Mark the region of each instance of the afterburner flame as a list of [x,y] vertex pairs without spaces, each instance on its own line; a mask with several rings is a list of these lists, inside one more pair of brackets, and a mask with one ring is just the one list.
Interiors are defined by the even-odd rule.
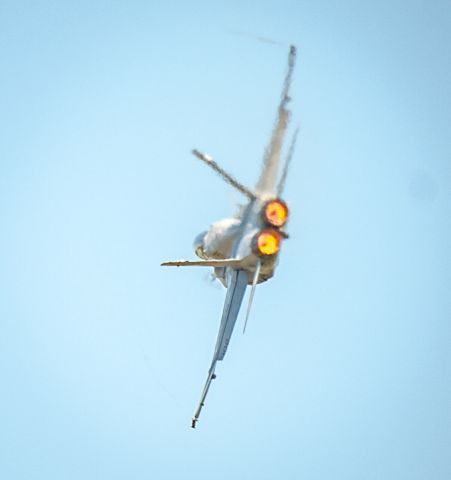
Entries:
[[256,237],[256,248],[259,254],[267,256],[272,255],[278,252],[280,248],[281,236],[277,231],[270,229],[266,229],[258,233]]
[[288,208],[286,204],[281,200],[278,199],[267,202],[265,206],[263,211],[264,219],[271,225],[278,228],[282,227],[286,222],[288,218]]

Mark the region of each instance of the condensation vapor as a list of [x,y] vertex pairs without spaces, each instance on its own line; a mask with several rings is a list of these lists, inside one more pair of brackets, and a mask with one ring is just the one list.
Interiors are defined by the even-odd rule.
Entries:
[[290,115],[290,111],[286,108],[290,99],[289,94],[296,57],[296,48],[291,45],[288,60],[288,66],[284,81],[280,103],[278,108],[277,115],[270,142],[265,151],[264,159],[261,174],[256,187],[256,194],[275,194],[278,189],[276,185],[282,147],[284,138],[289,121]]
[[227,31],[231,34],[237,35],[255,40],[259,42],[276,46],[281,47],[285,47],[288,45],[279,41],[263,36],[249,32],[244,31],[236,29],[227,29]]

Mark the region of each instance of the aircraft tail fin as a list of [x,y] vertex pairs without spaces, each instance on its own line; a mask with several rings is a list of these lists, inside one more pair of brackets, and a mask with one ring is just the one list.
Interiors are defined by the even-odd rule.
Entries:
[[225,259],[223,260],[201,260],[197,261],[181,260],[169,261],[161,263],[161,266],[166,266],[187,267],[191,266],[212,267],[221,267],[240,268],[241,264],[241,259]]
[[254,200],[256,197],[254,193],[249,189],[242,184],[231,175],[224,170],[214,161],[212,157],[208,155],[203,153],[196,149],[192,149],[192,153],[210,167],[216,172],[229,184],[245,195],[251,200]]

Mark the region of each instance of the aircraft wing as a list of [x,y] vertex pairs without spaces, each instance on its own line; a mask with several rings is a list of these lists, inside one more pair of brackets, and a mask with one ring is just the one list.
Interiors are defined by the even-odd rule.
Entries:
[[288,60],[288,69],[284,81],[280,103],[278,108],[277,115],[270,142],[265,152],[261,174],[255,189],[256,194],[271,194],[273,195],[277,193],[277,181],[281,152],[284,138],[288,125],[290,114],[287,105],[290,99],[289,92],[296,56],[296,48],[291,45]]
[[192,427],[194,429],[210,387],[211,382],[215,377],[215,370],[217,361],[223,360],[237,319],[242,302],[248,282],[248,275],[246,271],[238,269],[228,268],[227,273],[228,282],[227,291],[220,325],[214,353],[211,365],[209,370],[208,375],[198,406],[192,419]]

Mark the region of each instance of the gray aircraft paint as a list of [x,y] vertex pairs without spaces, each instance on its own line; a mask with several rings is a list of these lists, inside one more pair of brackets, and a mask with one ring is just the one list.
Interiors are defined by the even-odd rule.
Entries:
[[261,214],[266,201],[276,198],[282,194],[286,179],[288,169],[294,150],[297,134],[297,130],[293,137],[281,176],[278,175],[282,148],[290,117],[290,111],[286,108],[290,100],[289,93],[296,55],[296,48],[291,45],[288,60],[288,65],[276,118],[269,144],[265,151],[261,174],[253,191],[244,186],[221,168],[209,155],[203,154],[197,150],[193,150],[193,154],[213,169],[228,183],[248,197],[250,203],[236,216],[213,223],[209,230],[198,235],[194,243],[195,253],[203,260],[197,261],[180,260],[162,263],[166,266],[205,266],[214,268],[214,275],[227,289],[217,340],[207,379],[197,408],[192,419],[192,427],[194,428],[201,412],[212,381],[216,377],[215,372],[217,362],[224,359],[238,316],[247,286],[251,283],[252,287],[246,321],[247,322],[256,284],[273,277],[279,253],[263,258],[254,252],[253,241],[257,233],[266,226]]

